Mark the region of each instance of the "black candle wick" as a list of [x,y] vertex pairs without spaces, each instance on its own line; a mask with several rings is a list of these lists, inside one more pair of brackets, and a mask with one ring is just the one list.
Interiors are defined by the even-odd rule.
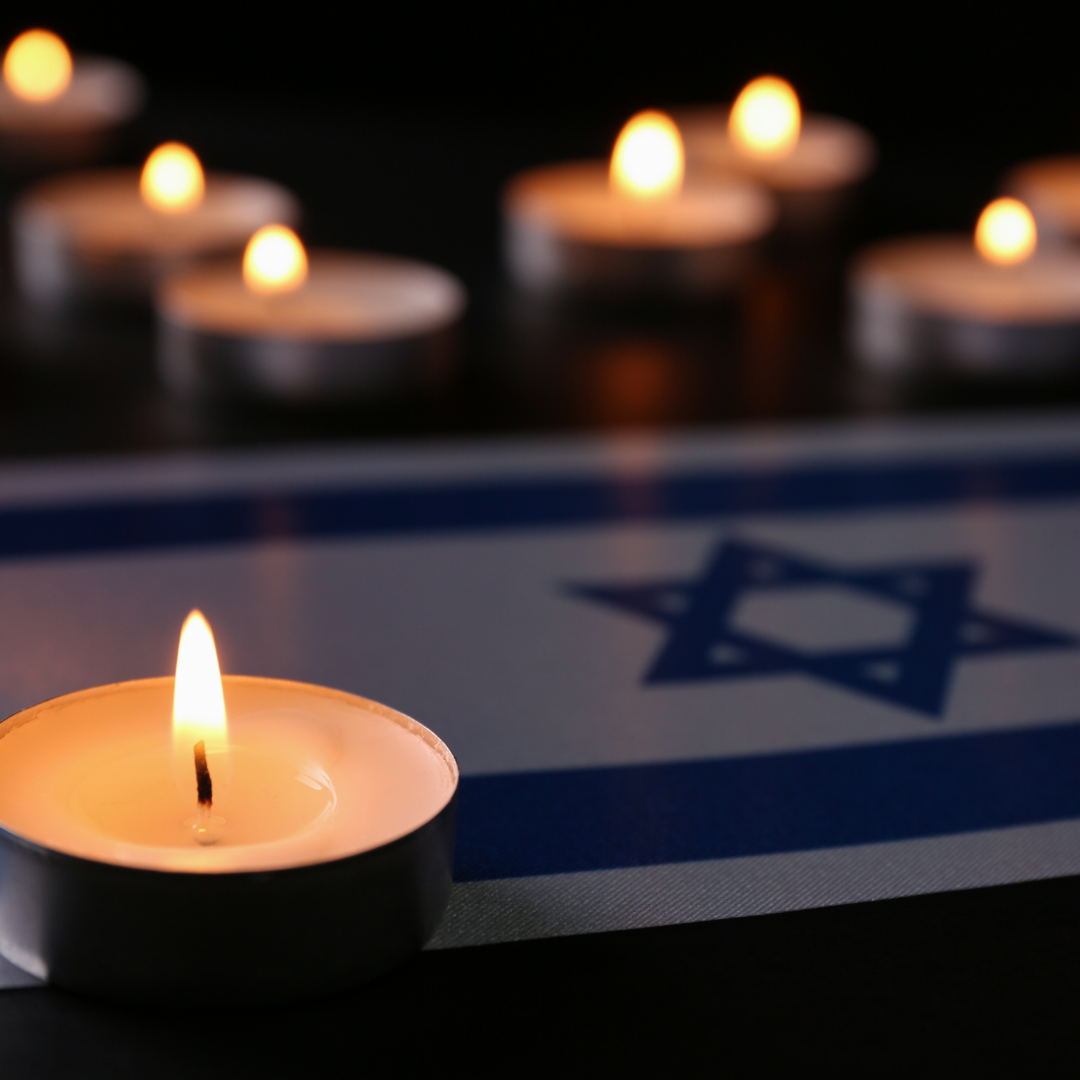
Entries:
[[212,806],[212,782],[208,767],[204,741],[201,740],[194,745],[194,755],[198,802],[200,806],[208,808]]

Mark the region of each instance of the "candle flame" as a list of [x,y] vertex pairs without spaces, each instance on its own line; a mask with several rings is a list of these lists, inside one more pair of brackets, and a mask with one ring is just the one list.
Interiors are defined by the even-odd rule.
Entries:
[[174,775],[182,797],[196,807],[193,838],[200,846],[216,843],[220,837],[219,827],[224,819],[214,818],[215,775],[219,792],[222,779],[228,782],[229,766],[226,711],[221,677],[213,634],[205,617],[197,609],[190,612],[181,630],[175,678],[172,732],[172,762]]
[[975,229],[975,243],[978,253],[987,261],[1001,265],[1012,265],[1022,263],[1031,257],[1037,247],[1037,228],[1032,214],[1022,202],[1012,198],[1000,198],[991,202],[980,215]]
[[308,269],[308,260],[303,244],[292,230],[282,225],[270,225],[262,227],[251,237],[246,248],[243,261],[243,276],[247,287],[256,292],[269,294],[283,292],[298,288],[306,280]]
[[7,85],[16,96],[35,103],[47,102],[61,95],[70,83],[72,72],[72,61],[70,53],[63,41],[57,35],[45,30],[36,29],[26,31],[14,39],[4,56],[3,73]]
[[194,745],[202,739],[210,749],[223,747],[226,739],[227,725],[222,683],[214,639],[210,626],[200,611],[194,609],[184,622],[180,638],[174,691],[173,724],[174,742],[186,765],[191,759]]
[[623,128],[616,142],[611,159],[610,180],[613,190],[620,194],[640,199],[668,198],[677,195],[681,189],[685,166],[682,140],[677,127],[670,117],[660,112],[650,110],[635,115]]
[[793,150],[799,138],[801,123],[801,110],[799,100],[792,86],[785,80],[772,76],[764,76],[753,80],[738,95],[729,117],[729,133],[737,148],[746,155],[761,159],[776,159],[784,157]]
[[148,157],[143,168],[140,180],[140,192],[145,203],[159,212],[170,214],[184,213],[191,210],[201,202],[205,188],[204,172],[198,158],[190,148],[177,142],[169,142],[158,147]]

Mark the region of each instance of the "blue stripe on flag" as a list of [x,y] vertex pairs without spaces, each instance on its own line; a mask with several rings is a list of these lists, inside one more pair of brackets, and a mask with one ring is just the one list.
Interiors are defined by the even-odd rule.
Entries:
[[734,514],[930,506],[978,500],[1010,501],[1080,496],[1080,455],[1070,454],[938,462],[701,472],[658,476],[446,482],[435,485],[374,486],[267,494],[232,494],[154,498],[60,506],[0,510],[0,557],[67,554],[246,542],[278,537],[303,538],[392,535],[574,525],[637,520],[691,520]]
[[885,744],[702,761],[469,777],[461,781],[455,878],[466,881],[751,856],[964,833],[1080,817],[1080,721],[1068,724]]

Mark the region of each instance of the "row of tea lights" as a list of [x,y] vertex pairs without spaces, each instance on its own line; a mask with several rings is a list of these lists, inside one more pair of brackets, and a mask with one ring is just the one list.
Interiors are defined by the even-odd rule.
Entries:
[[[170,143],[153,152],[142,169],[74,173],[35,184],[16,204],[13,217],[14,265],[20,292],[40,310],[67,310],[118,298],[153,299],[159,324],[159,366],[168,386],[189,393],[251,393],[318,400],[372,395],[412,385],[445,356],[467,302],[463,285],[441,268],[389,256],[305,250],[294,230],[301,214],[297,200],[279,185],[257,178],[205,173],[190,148]],[[803,113],[794,89],[782,79],[768,76],[753,80],[729,107],[692,109],[672,117],[652,110],[633,117],[620,133],[609,162],[573,162],[530,170],[508,183],[503,200],[506,263],[519,286],[541,293],[717,295],[742,279],[774,229],[801,233],[826,230],[876,161],[876,146],[866,130],[838,118]],[[908,239],[871,248],[855,261],[851,274],[853,340],[860,357],[881,370],[908,370],[930,356],[978,369],[1052,367],[1080,354],[1080,266],[1071,246],[1054,240],[1080,228],[1080,163],[1062,160],[1030,165],[1015,176],[1012,186],[1026,204],[994,202],[981,220],[976,241],[953,237]],[[73,138],[125,119],[139,96],[135,74],[115,61],[72,58],[58,37],[32,30],[16,39],[5,56],[0,135],[65,132]],[[115,90],[105,109],[102,82]]]
[[[766,236],[777,226],[791,233],[823,228],[837,215],[851,189],[873,169],[876,147],[867,132],[837,117],[803,116],[794,89],[782,79],[763,77],[746,86],[730,109],[704,109],[673,118],[651,111],[633,118],[618,138],[610,164],[578,163],[540,168],[514,179],[506,197],[508,262],[519,282],[538,289],[578,288],[627,294],[660,288],[685,295],[714,293],[740,279]],[[973,237],[950,235],[905,238],[874,245],[854,259],[849,276],[852,345],[860,360],[882,373],[906,375],[939,365],[977,374],[1037,374],[1080,362],[1080,157],[1035,161],[1015,170],[1005,181],[1011,196],[994,199],[979,216]]]
[[[294,230],[302,212],[298,200],[280,185],[260,178],[206,172],[190,147],[170,142],[152,152],[142,168],[71,172],[36,183],[17,200],[12,212],[13,270],[20,295],[40,314],[53,319],[119,301],[152,302],[158,315],[158,365],[167,384],[182,392],[216,394],[246,393],[310,400],[376,396],[409,386],[441,361],[466,304],[465,290],[452,275],[434,266],[389,256],[336,251],[306,251]],[[82,139],[86,133],[128,118],[125,109],[103,110],[90,72],[128,70],[112,61],[72,59],[64,43],[50,32],[35,30],[18,37],[4,59],[4,93],[0,97],[0,136]]]

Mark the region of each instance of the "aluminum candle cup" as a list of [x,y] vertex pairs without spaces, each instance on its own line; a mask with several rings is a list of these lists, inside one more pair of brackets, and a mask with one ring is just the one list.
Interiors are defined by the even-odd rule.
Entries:
[[311,253],[305,281],[287,291],[270,294],[255,292],[244,281],[240,260],[223,260],[187,271],[167,279],[157,294],[159,370],[167,386],[179,393],[195,395],[268,397],[286,401],[322,403],[381,397],[419,387],[437,378],[452,352],[454,330],[466,307],[466,290],[451,274],[428,264],[380,255],[318,250]]
[[299,203],[285,188],[264,179],[208,173],[201,202],[183,213],[165,214],[149,206],[140,195],[140,171],[124,169],[76,173],[44,181],[31,188],[15,205],[12,218],[14,270],[17,286],[25,298],[42,307],[53,308],[107,300],[148,300],[159,278],[202,257],[241,251],[254,230],[271,222],[295,222],[300,215]]
[[6,959],[59,987],[128,999],[165,998],[197,1005],[279,1000],[332,990],[378,975],[420,949],[434,931],[450,894],[458,770],[451,753],[434,734],[400,713],[371,701],[322,687],[272,679],[226,676],[223,682],[230,723],[227,756],[210,754],[215,787],[214,812],[224,814],[221,839],[210,847],[194,843],[185,802],[170,749],[174,680],[170,677],[127,682],[69,694],[21,712],[0,723],[0,951]]
[[140,111],[144,98],[144,83],[133,67],[116,60],[91,56],[74,57],[70,81],[63,91],[49,100],[35,101],[20,97],[5,81],[0,81],[0,153],[10,164],[21,166],[73,164],[90,161],[104,149],[113,131],[133,118]]
[[579,292],[614,295],[644,293],[705,296],[725,290],[738,281],[753,260],[757,244],[769,233],[776,219],[776,208],[768,193],[756,184],[738,179],[710,178],[685,181],[680,192],[666,199],[633,199],[613,191],[606,162],[577,162],[539,168],[519,175],[510,182],[503,196],[505,254],[510,271],[521,287],[541,292]]
[[852,345],[861,362],[885,375],[935,368],[980,375],[1038,375],[1066,368],[1080,360],[1080,256],[1067,251],[1045,251],[1016,266],[997,266],[978,256],[969,236],[932,236],[897,240],[870,248],[857,258],[849,275]]
[[814,114],[803,116],[796,143],[787,154],[774,158],[756,158],[741,151],[729,134],[730,109],[726,106],[684,111],[677,115],[684,140],[690,173],[701,170],[748,176],[767,186],[779,199],[782,223],[796,230],[814,230],[830,223],[842,209],[853,187],[869,175],[877,160],[876,144],[868,132],[854,123],[834,117]]

